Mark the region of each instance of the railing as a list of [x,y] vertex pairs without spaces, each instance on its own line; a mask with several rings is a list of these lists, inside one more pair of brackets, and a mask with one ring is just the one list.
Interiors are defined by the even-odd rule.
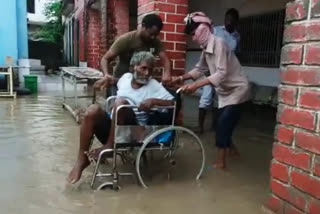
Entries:
[[281,10],[279,11],[273,12],[261,15],[247,17],[240,19],[239,28],[239,32],[241,36],[240,47],[240,52],[238,55],[239,59],[243,66],[266,67],[279,67],[284,27],[285,10]]

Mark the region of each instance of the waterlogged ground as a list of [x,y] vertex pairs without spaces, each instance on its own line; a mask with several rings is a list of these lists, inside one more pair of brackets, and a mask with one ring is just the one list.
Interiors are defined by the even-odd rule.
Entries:
[[[0,106],[0,208],[0,214],[73,214],[94,214],[103,213],[126,214],[152,214],[175,213],[192,214],[196,213],[239,214],[255,214],[262,213],[262,206],[268,196],[269,166],[271,155],[274,122],[271,115],[259,112],[255,115],[245,114],[242,122],[234,137],[241,153],[241,158],[229,160],[230,169],[226,172],[217,171],[210,167],[215,157],[214,142],[214,133],[208,132],[202,137],[207,151],[207,162],[204,176],[198,183],[190,178],[159,182],[147,189],[143,189],[130,179],[123,181],[123,187],[118,193],[110,190],[94,191],[90,189],[89,184],[93,168],[89,167],[85,172],[80,182],[73,186],[66,184],[65,179],[74,162],[79,140],[79,127],[69,113],[62,109],[60,95],[54,93],[19,98],[14,101],[10,99],[0,99]],[[185,101],[185,122],[190,126],[195,125],[197,120],[197,101],[193,97]],[[182,168],[177,168],[177,174],[182,173]],[[184,167],[183,172],[188,171],[188,167]],[[190,154],[191,159],[194,154]]]

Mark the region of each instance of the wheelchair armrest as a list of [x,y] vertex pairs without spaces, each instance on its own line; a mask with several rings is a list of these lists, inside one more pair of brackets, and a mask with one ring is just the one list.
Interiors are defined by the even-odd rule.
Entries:
[[111,103],[115,101],[117,98],[117,96],[109,96],[105,102],[106,112],[110,113],[112,110],[110,107],[111,107]]

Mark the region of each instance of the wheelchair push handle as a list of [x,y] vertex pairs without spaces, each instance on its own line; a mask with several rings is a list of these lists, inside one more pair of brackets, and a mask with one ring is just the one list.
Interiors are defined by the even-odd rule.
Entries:
[[181,93],[182,89],[182,87],[181,87],[177,89],[176,92],[177,94]]

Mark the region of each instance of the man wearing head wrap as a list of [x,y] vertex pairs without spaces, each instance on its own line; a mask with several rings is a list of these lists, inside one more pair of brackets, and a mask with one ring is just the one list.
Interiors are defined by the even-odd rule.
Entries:
[[241,108],[242,104],[248,101],[250,96],[250,90],[249,83],[245,74],[241,68],[239,61],[235,55],[222,39],[215,36],[212,31],[212,21],[203,12],[189,14],[186,18],[186,27],[185,32],[192,36],[193,41],[197,42],[203,49],[200,59],[193,70],[181,76],[174,78],[173,82],[175,83],[191,79],[196,80],[205,75],[206,71],[210,73],[210,75],[204,79],[182,86],[182,92],[190,94],[195,92],[198,89],[206,85],[211,85],[215,88],[218,98],[219,117],[217,121],[216,132],[216,145],[218,148],[218,157],[217,161],[212,167],[226,169],[226,155],[232,144],[232,133],[240,118]]
[[[224,25],[220,26],[217,26],[213,28],[214,35],[218,37],[223,39],[226,44],[233,52],[238,53],[239,51],[240,34],[236,31],[236,27],[238,23],[239,19],[239,13],[236,9],[232,8],[225,13],[225,16]],[[207,109],[212,105],[215,94],[214,88],[210,85],[207,85],[202,88],[202,94],[200,98],[199,105],[199,115],[198,119],[199,133],[202,134],[203,132],[203,128],[205,120]],[[216,121],[216,116],[214,116],[213,127],[214,129]]]

